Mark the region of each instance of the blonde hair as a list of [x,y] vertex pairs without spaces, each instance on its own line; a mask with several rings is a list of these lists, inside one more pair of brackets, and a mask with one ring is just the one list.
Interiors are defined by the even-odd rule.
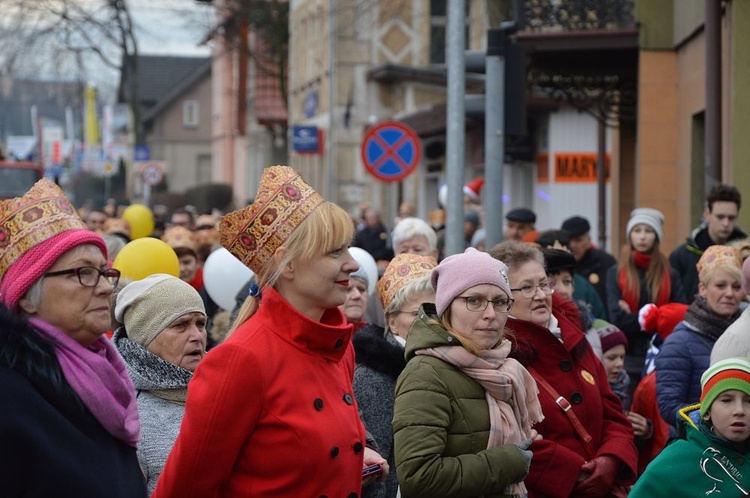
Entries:
[[735,265],[729,264],[720,264],[707,269],[700,273],[699,276],[700,281],[704,286],[708,286],[710,282],[714,276],[717,270],[721,269],[741,283],[742,281],[742,273],[740,268]]
[[[266,285],[274,286],[284,269],[291,261],[296,260],[303,264],[318,256],[329,252],[337,248],[348,246],[352,242],[354,235],[354,226],[350,217],[342,208],[332,202],[324,202],[309,214],[291,234],[282,246],[286,251],[283,258],[276,265],[275,258],[271,257],[256,277],[258,288],[262,289]],[[257,310],[260,303],[257,296],[249,296],[244,302],[231,328],[230,334],[251,317]]]

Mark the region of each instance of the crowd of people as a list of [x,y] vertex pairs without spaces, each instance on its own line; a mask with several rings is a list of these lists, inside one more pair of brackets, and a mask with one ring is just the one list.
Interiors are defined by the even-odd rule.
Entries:
[[[634,208],[626,226],[626,243],[616,258],[593,244],[588,219],[573,214],[558,227],[537,230],[535,212],[525,207],[508,210],[503,243],[486,248],[480,178],[464,186],[464,253],[443,255],[442,216],[420,219],[406,202],[390,227],[375,208],[365,204],[356,218],[322,197],[289,166],[266,167],[253,203],[221,216],[178,209],[152,234],[173,250],[180,271],[124,279],[114,262],[131,240],[131,226],[110,207],[77,211],[56,184],[43,179],[22,197],[0,201],[0,399],[6,408],[0,416],[0,475],[6,475],[4,496],[173,497],[308,496],[387,498],[468,497],[595,498],[750,494],[750,473],[742,470],[750,455],[750,334],[747,330],[750,283],[750,243],[736,223],[742,200],[736,188],[719,184],[708,193],[702,224],[668,256],[662,250],[665,216],[655,208]],[[203,284],[203,265],[216,250],[227,251],[252,275],[228,306]]]

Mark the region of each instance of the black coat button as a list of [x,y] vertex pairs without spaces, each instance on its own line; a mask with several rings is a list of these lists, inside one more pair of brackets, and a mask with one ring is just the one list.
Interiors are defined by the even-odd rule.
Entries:
[[317,411],[322,411],[323,407],[324,407],[323,400],[319,398],[316,398],[314,401],[314,406]]
[[328,495],[320,495],[320,497],[318,498],[328,498]]
[[576,405],[581,403],[583,399],[582,394],[578,392],[574,392],[571,396],[571,400],[570,398],[571,403],[576,404]]
[[572,369],[572,365],[571,361],[566,359],[561,361],[559,366],[562,371],[567,372],[571,370]]
[[353,449],[356,455],[363,451],[364,446],[363,446],[362,442],[358,442],[353,445]]
[[331,457],[335,459],[339,454],[339,448],[335,446],[330,450]]
[[343,397],[343,399],[347,405],[352,405],[354,400],[351,394],[349,393],[345,393]]
[[358,494],[354,492],[353,492],[348,495],[348,498],[358,498]]
[[334,345],[334,349],[336,350],[340,350],[343,346],[344,342],[342,339],[338,339]]

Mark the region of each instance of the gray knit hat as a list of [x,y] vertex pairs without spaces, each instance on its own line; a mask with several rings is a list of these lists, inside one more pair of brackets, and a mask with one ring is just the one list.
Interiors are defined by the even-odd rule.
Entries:
[[206,314],[203,302],[197,291],[187,283],[176,277],[165,274],[153,274],[146,278],[131,283],[126,286],[117,294],[115,310],[115,319],[124,326],[128,337],[136,343],[146,346],[171,323],[182,315],[192,312]]

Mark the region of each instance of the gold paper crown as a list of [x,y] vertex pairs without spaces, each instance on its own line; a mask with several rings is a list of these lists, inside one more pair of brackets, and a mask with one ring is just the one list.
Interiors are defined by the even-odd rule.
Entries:
[[437,263],[433,257],[406,253],[395,256],[388,265],[383,275],[378,282],[377,287],[379,297],[384,310],[386,310],[400,289],[413,280],[430,274],[433,268],[437,267]]
[[61,189],[53,182],[47,179],[41,179],[21,197],[0,201],[0,277],[4,276],[9,267],[28,250],[40,243],[63,232],[74,229],[86,229],[86,226]]
[[264,170],[255,200],[251,205],[243,209],[231,212],[222,217],[220,221],[220,244],[257,274],[276,251],[311,212],[324,202],[324,198],[311,187],[289,166],[271,166]]
[[703,253],[697,264],[697,268],[699,275],[712,268],[722,265],[727,265],[734,266],[741,270],[742,262],[740,258],[740,254],[738,248],[724,245],[711,245]]
[[187,228],[182,226],[174,226],[167,229],[161,239],[163,241],[174,249],[181,248],[189,249],[196,253],[197,245],[195,241],[193,232]]

